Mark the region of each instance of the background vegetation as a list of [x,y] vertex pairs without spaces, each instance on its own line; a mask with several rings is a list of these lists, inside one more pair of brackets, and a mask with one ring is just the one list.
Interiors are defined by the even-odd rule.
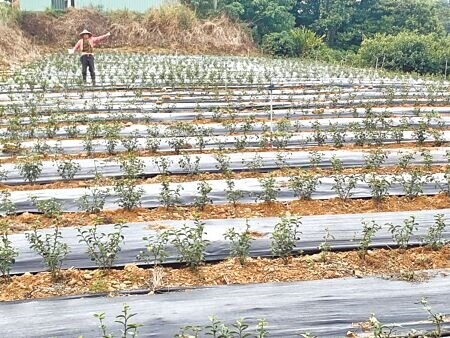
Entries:
[[450,8],[450,0],[303,0],[299,1],[291,0],[184,0],[184,3],[194,9],[197,15],[204,17],[225,13],[231,18],[241,20],[251,29],[255,41],[261,44],[264,51],[274,55],[319,57],[326,60],[340,58],[350,59],[355,63],[366,66],[382,66],[387,69],[428,73],[445,73],[449,56]]
[[[97,34],[112,30],[113,36],[105,46],[112,47],[136,47],[159,51],[214,54],[245,54],[254,53],[258,45],[263,52],[277,56],[306,57],[328,61],[347,61],[354,65],[361,66],[381,67],[389,70],[448,75],[450,47],[450,0],[230,0],[181,0],[182,5],[152,9],[143,14],[126,11],[104,12],[98,9],[70,10],[66,12],[24,13],[18,14],[4,4],[0,4],[0,33],[7,38],[0,40],[0,51],[6,51],[16,59],[23,59],[23,55],[36,55],[35,51],[27,47],[34,45],[54,49],[74,43],[80,29],[88,27]],[[15,39],[20,42],[12,44]]]

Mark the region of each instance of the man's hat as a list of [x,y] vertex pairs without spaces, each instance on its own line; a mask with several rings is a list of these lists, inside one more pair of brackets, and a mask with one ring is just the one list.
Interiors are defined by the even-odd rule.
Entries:
[[91,37],[93,34],[91,32],[86,29],[84,29],[79,35],[81,36],[85,34],[89,34]]

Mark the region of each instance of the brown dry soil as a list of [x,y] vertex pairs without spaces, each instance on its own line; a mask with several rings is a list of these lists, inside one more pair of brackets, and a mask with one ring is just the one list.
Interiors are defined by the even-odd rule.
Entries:
[[279,217],[283,215],[297,215],[301,216],[318,215],[365,213],[380,212],[412,211],[450,208],[450,197],[444,194],[433,196],[421,196],[411,199],[405,197],[391,196],[384,199],[381,203],[377,203],[370,199],[357,199],[345,201],[339,199],[321,200],[299,200],[288,202],[260,203],[256,204],[218,205],[208,205],[202,210],[192,207],[176,207],[167,209],[163,207],[152,209],[136,209],[131,211],[121,210],[100,212],[99,214],[78,213],[64,213],[59,220],[49,218],[39,214],[25,213],[20,215],[3,217],[3,221],[7,224],[11,233],[21,232],[33,229],[34,227],[41,228],[53,227],[57,224],[62,227],[86,226],[96,224],[117,223],[121,221],[130,222],[139,222],[163,220],[182,220],[199,218],[205,219],[268,217]]
[[112,296],[116,291],[149,288],[155,290],[162,290],[173,287],[188,287],[275,282],[284,282],[325,279],[349,277],[378,276],[391,279],[399,279],[414,282],[419,282],[425,280],[427,275],[421,270],[450,268],[450,245],[436,251],[424,247],[405,250],[393,250],[383,249],[369,251],[364,260],[359,257],[358,252],[328,253],[324,256],[320,254],[290,258],[286,263],[281,259],[270,259],[260,258],[250,259],[242,266],[237,259],[231,259],[215,264],[208,264],[200,267],[196,270],[185,268],[158,268],[155,278],[153,278],[154,269],[145,269],[132,265],[128,265],[122,270],[103,271],[64,270],[59,282],[52,282],[50,273],[39,273],[34,275],[27,273],[21,276],[15,276],[8,280],[3,280],[0,291],[0,301],[20,300],[101,292],[109,292]]

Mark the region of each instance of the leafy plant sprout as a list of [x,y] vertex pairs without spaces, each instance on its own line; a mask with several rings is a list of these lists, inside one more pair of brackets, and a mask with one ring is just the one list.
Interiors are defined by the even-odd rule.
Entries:
[[[131,313],[129,305],[123,304],[122,314],[116,316],[115,322],[121,326],[121,338],[134,337],[138,337],[138,328],[144,325],[130,322],[131,318],[135,317],[138,313]],[[113,338],[112,333],[108,333],[108,329],[104,321],[106,317],[104,312],[94,314],[94,316],[99,322],[99,330],[100,328],[102,338]]]
[[183,262],[192,269],[196,269],[204,262],[205,250],[209,242],[209,241],[204,238],[204,222],[196,218],[192,227],[185,225],[180,229],[171,231],[170,233],[171,237],[171,242],[177,250],[180,255],[180,261]]
[[231,257],[237,257],[241,265],[244,265],[246,261],[249,256],[250,247],[251,245],[252,237],[250,233],[250,227],[247,219],[246,224],[246,228],[241,233],[237,232],[234,227],[230,229],[224,234],[224,238],[230,241],[230,253]]
[[368,250],[372,243],[374,237],[377,231],[378,232],[381,228],[381,226],[376,223],[376,222],[372,220],[373,221],[362,221],[363,228],[362,230],[362,234],[361,238],[359,242],[359,248],[358,253],[361,259],[365,259]]
[[402,225],[390,223],[385,224],[389,226],[389,230],[391,233],[393,238],[398,246],[402,249],[406,249],[409,243],[411,237],[414,231],[418,229],[418,224],[416,221],[414,216],[410,216],[409,218],[404,220]]
[[93,261],[102,269],[110,269],[113,265],[124,241],[124,237],[122,233],[125,226],[123,223],[119,223],[114,226],[114,231],[109,233],[100,232],[96,224],[90,228],[77,228],[78,232],[79,242],[85,244],[87,248],[87,253],[91,259]]
[[281,218],[280,222],[275,225],[272,235],[271,240],[271,249],[272,255],[277,257],[281,257],[286,264],[292,255],[292,254],[295,247],[300,238],[299,237],[301,233],[299,229],[301,222],[300,218],[296,217],[286,217]]
[[38,233],[37,228],[36,228],[31,232],[24,234],[30,244],[30,248],[33,250],[43,258],[44,265],[50,270],[53,281],[57,281],[60,277],[60,273],[62,264],[69,252],[69,248],[67,244],[62,241],[62,235],[57,223],[52,233]]
[[430,337],[441,337],[442,335],[442,326],[445,320],[445,315],[442,313],[438,313],[434,312],[428,302],[427,298],[423,297],[419,300],[418,304],[422,305],[423,308],[425,312],[429,315],[428,320],[430,320],[435,326],[435,328],[431,333]]
[[438,250],[448,243],[443,237],[443,233],[447,225],[446,223],[445,214],[438,214],[434,216],[435,222],[430,226],[426,235],[423,239],[423,244],[427,245],[434,250]]
[[19,253],[18,250],[13,247],[11,242],[8,237],[8,225],[5,221],[1,221],[0,224],[0,271],[1,277],[8,278],[12,267]]

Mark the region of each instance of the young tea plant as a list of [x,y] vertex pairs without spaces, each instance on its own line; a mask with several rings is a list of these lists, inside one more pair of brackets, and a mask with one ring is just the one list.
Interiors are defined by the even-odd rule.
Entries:
[[20,173],[20,175],[24,177],[25,181],[32,183],[35,183],[41,174],[42,172],[43,165],[41,160],[35,155],[30,155],[32,156],[28,156],[18,164],[16,166]]
[[204,209],[207,204],[212,204],[212,199],[208,197],[208,195],[212,190],[212,189],[211,185],[207,182],[203,180],[203,181],[198,182],[197,187],[197,195],[194,200],[194,205],[201,210],[205,210]]
[[132,180],[136,179],[142,176],[144,171],[145,166],[143,161],[137,157],[132,153],[128,153],[128,154],[120,158],[119,162],[120,164],[120,169],[123,174],[123,177],[127,179]]
[[233,228],[229,229],[224,235],[224,238],[230,241],[230,253],[231,257],[237,257],[241,265],[244,265],[249,255],[252,240],[253,240],[249,230],[251,230],[247,219],[246,226],[245,230],[239,233]]
[[430,247],[434,250],[438,250],[448,243],[443,237],[443,233],[446,227],[445,218],[445,214],[438,214],[434,216],[435,222],[430,226],[426,235],[423,239],[423,244],[424,244]]
[[270,176],[258,179],[258,181],[262,189],[262,192],[257,195],[256,201],[260,200],[265,202],[266,203],[271,203],[275,201],[277,199],[280,189],[277,185],[275,178],[271,176]]
[[319,248],[321,255],[321,260],[324,262],[326,262],[328,257],[328,255],[331,250],[331,246],[330,242],[336,238],[330,233],[330,232],[328,228],[326,228],[325,231],[326,232],[324,236],[323,237],[323,242],[321,243],[320,244],[318,248]]
[[338,197],[344,201],[348,200],[353,195],[352,190],[355,189],[359,179],[359,176],[354,174],[348,176],[339,174],[337,175],[333,175],[334,182],[332,186],[332,190],[334,190],[338,196]]
[[15,213],[16,209],[15,205],[11,200],[11,193],[7,190],[2,190],[0,193],[0,212],[6,215],[12,215]]
[[45,216],[51,218],[59,218],[62,214],[63,213],[62,208],[62,204],[55,199],[56,198],[52,198],[45,200],[39,200],[36,196],[32,196],[34,197],[31,197],[32,202],[40,213],[41,213]]
[[205,250],[210,241],[204,239],[204,222],[196,218],[192,227],[185,225],[180,229],[172,231],[171,236],[173,237],[171,242],[177,250],[180,255],[179,262],[184,262],[192,269],[196,269],[204,260]]
[[377,203],[379,203],[388,195],[390,187],[391,187],[391,182],[384,176],[372,173],[365,176],[365,181],[368,185],[371,190],[372,199]]
[[402,153],[404,152],[399,152],[399,156],[400,155],[398,160],[397,165],[400,169],[406,170],[414,158],[414,153],[408,152]]
[[390,223],[385,224],[389,226],[389,230],[392,234],[392,238],[401,249],[406,249],[409,243],[411,237],[414,231],[418,229],[418,224],[415,220],[415,216],[410,216],[409,218],[404,220],[402,225]]
[[100,232],[97,225],[87,229],[85,228],[78,228],[79,243],[84,243],[87,247],[87,253],[92,261],[102,269],[110,269],[113,265],[124,241],[124,237],[122,232],[125,227],[122,223],[114,225],[114,231],[109,233]]
[[73,162],[75,161],[68,159],[70,160],[65,160],[57,162],[57,171],[60,176],[65,180],[70,180],[74,179],[75,175],[80,171],[81,167],[79,163]]
[[161,265],[166,261],[168,254],[168,245],[170,238],[170,233],[167,231],[157,232],[156,236],[152,235],[144,237],[143,240],[146,241],[146,247],[145,251],[141,251],[137,257],[138,261],[143,261],[147,264],[152,264],[153,268],[150,272],[149,281],[149,285],[153,293],[161,286],[164,275],[164,270]]
[[[134,337],[138,337],[138,328],[143,326],[142,324],[132,323],[130,321],[133,317],[137,315],[137,313],[130,313],[130,307],[126,304],[124,304],[121,315],[116,316],[115,322],[121,326],[121,338]],[[97,313],[93,315],[99,322],[99,328],[101,331],[101,338],[112,338],[114,337],[112,333],[108,333],[108,329],[104,321],[105,319],[105,313]]]
[[441,337],[442,335],[442,327],[445,321],[445,315],[442,313],[438,313],[434,312],[428,302],[427,298],[423,297],[422,297],[418,304],[422,305],[423,308],[425,312],[429,315],[428,320],[429,320],[435,325],[435,329],[429,334],[431,335],[424,335],[427,337]]
[[320,165],[322,161],[324,154],[316,151],[311,151],[313,152],[309,152],[309,162],[312,169],[317,169]]
[[374,338],[388,338],[392,337],[395,332],[395,327],[382,324],[375,316],[374,314],[371,314],[371,315],[369,319],[370,326],[371,324],[372,331]]
[[109,190],[108,188],[103,189],[99,187],[94,186],[94,187],[88,189],[88,192],[83,195],[83,196],[79,198],[77,202],[79,210],[89,213],[99,213],[103,208],[106,201],[106,197],[108,196]]
[[8,278],[12,267],[18,255],[18,250],[13,247],[11,242],[8,237],[8,227],[7,223],[2,221],[0,224],[0,271],[1,277]]
[[183,190],[183,187],[179,185],[174,189],[172,189],[171,190],[169,181],[167,179],[163,179],[161,182],[161,187],[159,195],[159,200],[164,207],[165,205],[166,209],[168,209],[175,206],[176,205],[181,204],[180,191]]
[[311,199],[312,194],[316,191],[317,187],[320,183],[319,176],[311,173],[307,171],[298,171],[296,175],[289,178],[288,185],[290,189],[294,192],[294,196],[300,199],[305,199],[307,200]]
[[194,159],[189,155],[186,154],[182,156],[178,162],[180,168],[184,170],[189,175],[198,175],[200,172],[200,157],[196,155]]
[[374,237],[377,231],[378,232],[381,228],[380,224],[379,226],[375,221],[363,221],[362,223],[363,227],[362,232],[362,237],[359,242],[359,248],[358,253],[361,259],[365,259],[368,249],[371,245]]
[[154,235],[143,237],[143,239],[146,243],[145,247],[145,251],[141,251],[137,257],[139,261],[143,261],[148,264],[152,264],[156,266],[163,264],[166,260],[168,255],[167,249],[170,238],[170,232],[168,231],[157,232],[156,236]]
[[62,264],[69,252],[69,248],[67,244],[62,242],[62,234],[57,225],[52,233],[42,234],[38,233],[36,227],[32,232],[24,234],[30,244],[30,248],[43,258],[44,265],[48,268],[51,273],[53,281],[55,281],[59,279]]
[[118,205],[126,210],[131,210],[137,208],[141,206],[141,199],[144,193],[143,188],[137,186],[135,180],[131,179],[123,179],[117,181],[114,186],[114,191],[118,196]]
[[365,168],[369,170],[374,171],[380,168],[387,159],[388,157],[387,152],[381,149],[375,149],[377,150],[371,152],[367,155],[364,156],[365,166]]
[[281,257],[286,264],[292,255],[294,249],[297,243],[300,239],[300,233],[299,228],[302,223],[299,217],[286,217],[281,218],[280,222],[275,225],[272,235],[271,240],[271,249],[272,255],[277,257]]
[[423,188],[424,184],[430,180],[428,175],[424,175],[420,170],[414,170],[408,174],[403,174],[399,176],[396,180],[402,186],[405,196],[412,199],[423,193]]
[[225,191],[227,200],[230,203],[232,203],[233,207],[236,207],[237,202],[244,196],[244,192],[240,189],[236,189],[235,185],[236,185],[235,181],[231,179],[227,179],[226,182],[226,187]]

